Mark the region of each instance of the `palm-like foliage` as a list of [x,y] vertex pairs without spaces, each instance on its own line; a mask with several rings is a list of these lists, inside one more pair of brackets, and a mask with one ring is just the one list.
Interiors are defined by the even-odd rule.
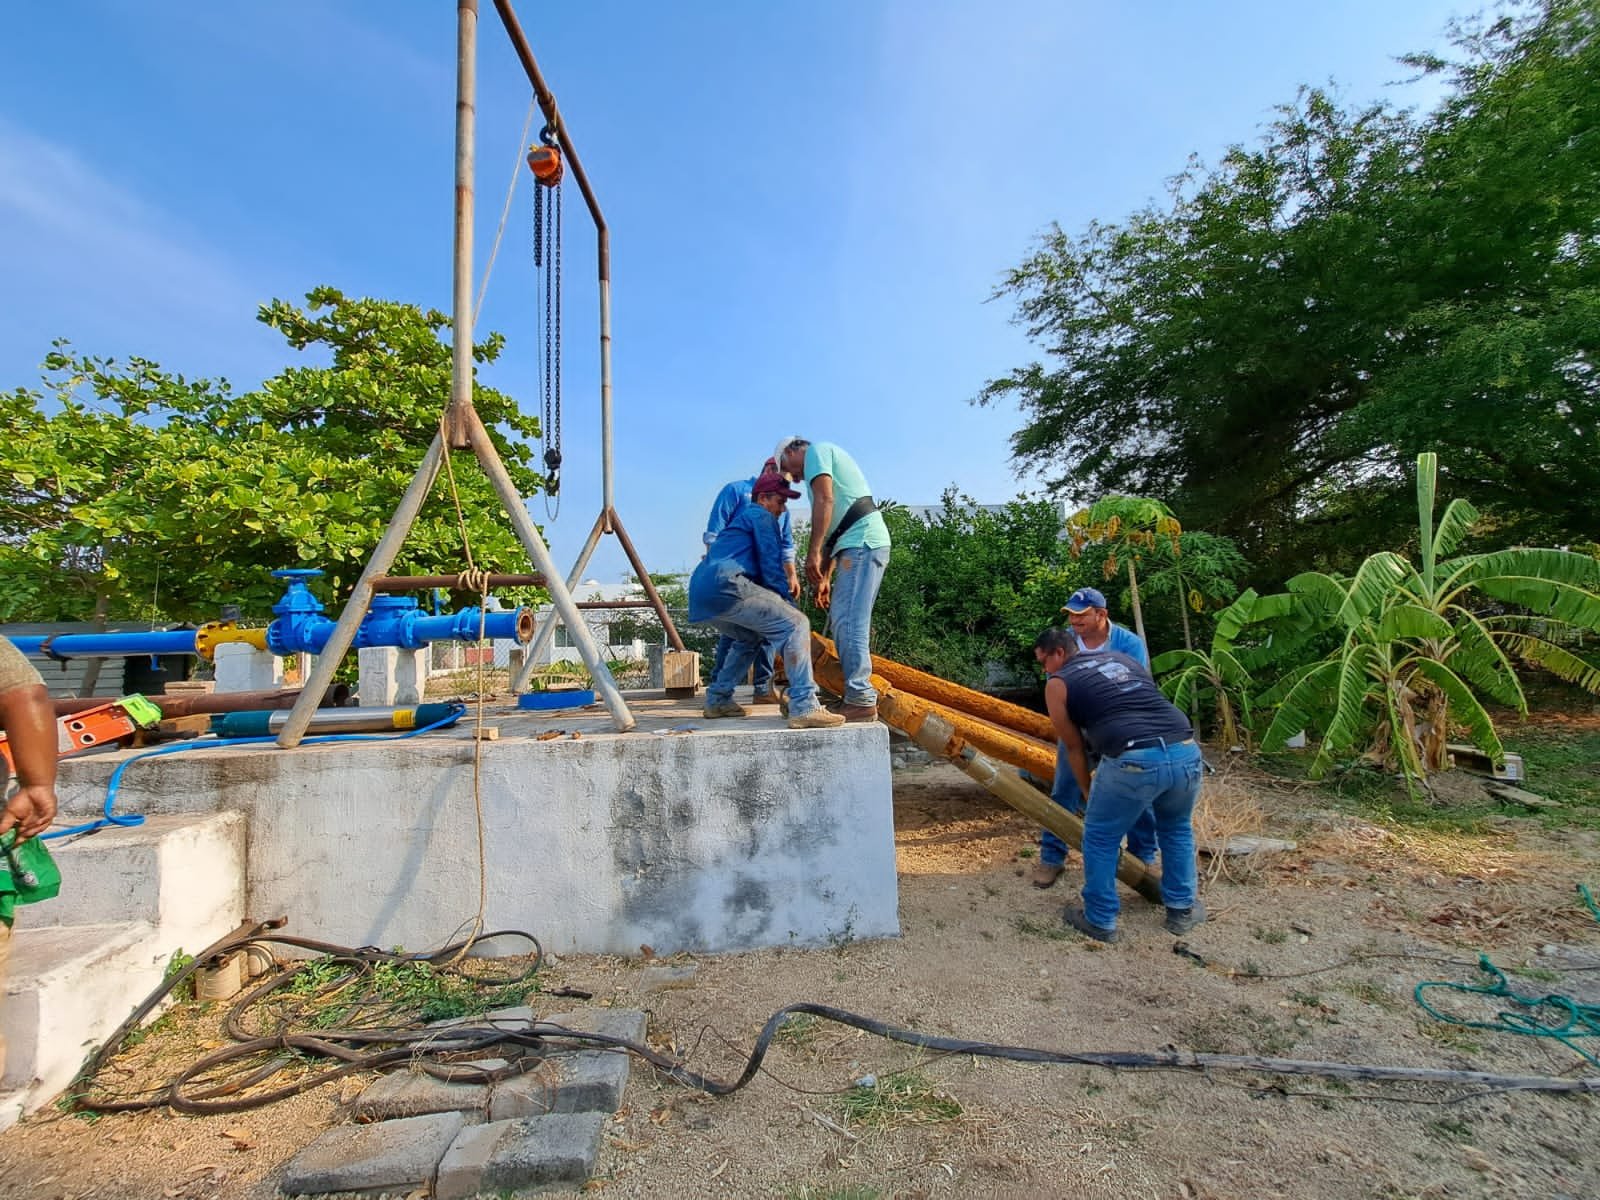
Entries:
[[1214,730],[1227,747],[1247,744],[1253,730],[1252,678],[1232,640],[1255,616],[1256,607],[1261,599],[1253,589],[1248,589],[1219,614],[1209,652],[1188,648],[1161,654],[1152,661],[1152,671],[1159,676],[1162,690],[1174,704],[1188,712],[1198,712],[1209,704],[1214,712]]
[[1262,748],[1273,751],[1302,728],[1322,733],[1312,774],[1323,774],[1337,757],[1360,746],[1413,781],[1447,765],[1446,741],[1451,725],[1464,726],[1472,742],[1500,762],[1504,749],[1480,695],[1526,714],[1527,702],[1513,664],[1519,660],[1537,665],[1593,693],[1600,694],[1600,672],[1567,648],[1585,631],[1600,630],[1600,564],[1592,556],[1545,548],[1519,548],[1449,557],[1479,519],[1473,505],[1456,498],[1434,522],[1437,456],[1424,452],[1417,459],[1420,566],[1388,551],[1373,554],[1348,580],[1311,571],[1290,580],[1286,595],[1261,598],[1249,620],[1281,623],[1289,639],[1311,627],[1333,628],[1342,640],[1327,658],[1293,669],[1264,700],[1281,699]]
[[1068,518],[1066,528],[1074,556],[1080,555],[1087,544],[1104,544],[1110,549],[1104,564],[1105,578],[1112,579],[1122,565],[1126,566],[1136,632],[1145,641],[1145,633],[1139,587],[1138,567],[1144,555],[1154,551],[1160,541],[1165,538],[1174,557],[1181,553],[1181,524],[1166,505],[1157,500],[1140,496],[1109,495]]

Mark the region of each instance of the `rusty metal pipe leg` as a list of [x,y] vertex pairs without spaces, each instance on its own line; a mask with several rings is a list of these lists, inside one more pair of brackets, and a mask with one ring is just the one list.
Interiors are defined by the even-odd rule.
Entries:
[[[527,649],[523,665],[512,681],[512,691],[517,694],[526,691],[539,661],[550,642],[560,618],[559,612],[553,607],[540,625],[532,642]],[[605,516],[603,511],[595,522],[566,582],[567,591],[571,593],[582,581],[583,574],[602,536]]]

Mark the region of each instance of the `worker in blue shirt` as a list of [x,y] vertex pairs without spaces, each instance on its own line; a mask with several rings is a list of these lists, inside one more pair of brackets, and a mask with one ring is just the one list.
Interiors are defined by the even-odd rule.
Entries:
[[[1110,621],[1105,595],[1096,588],[1087,587],[1075,591],[1062,609],[1080,650],[1089,653],[1108,651],[1125,655],[1149,672],[1149,654],[1143,641],[1135,632]],[[1063,872],[1068,851],[1066,844],[1050,830],[1041,830],[1040,857],[1032,878],[1033,887],[1044,888],[1052,886]],[[1052,800],[1068,811],[1081,816],[1085,810],[1085,800],[1062,747],[1058,742],[1056,770],[1051,793]],[[1129,852],[1148,865],[1154,861],[1158,849],[1153,815],[1147,812],[1140,816],[1126,836]]]
[[[773,459],[768,458],[757,476],[730,482],[723,487],[714,501],[703,537],[704,544],[708,549],[722,530],[752,498],[754,484],[761,475],[777,471]],[[770,643],[764,643],[756,656],[753,676],[755,704],[779,704],[779,699],[773,680],[777,647]],[[784,568],[790,596],[798,596],[800,588],[796,564],[796,554],[790,515],[786,509],[777,518]],[[714,678],[720,670],[732,645],[732,640],[725,635],[719,638],[714,653],[712,673]]]
[[748,716],[748,710],[733,701],[733,692],[764,643],[772,643],[782,653],[788,678],[789,728],[799,729],[825,728],[844,724],[844,718],[819,706],[811,668],[810,625],[806,615],[791,602],[777,518],[786,513],[787,500],[800,496],[780,474],[759,476],[752,486],[752,498],[724,525],[691,577],[689,587],[689,620],[710,624],[732,640],[731,647],[708,688],[704,715],[710,719]]

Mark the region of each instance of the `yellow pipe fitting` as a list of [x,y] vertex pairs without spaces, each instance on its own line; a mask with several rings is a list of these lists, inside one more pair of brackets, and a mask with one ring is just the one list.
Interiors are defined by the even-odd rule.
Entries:
[[195,649],[198,656],[208,661],[214,661],[216,646],[223,643],[244,643],[263,651],[267,649],[267,631],[265,627],[244,629],[238,628],[232,621],[206,623],[195,630]]

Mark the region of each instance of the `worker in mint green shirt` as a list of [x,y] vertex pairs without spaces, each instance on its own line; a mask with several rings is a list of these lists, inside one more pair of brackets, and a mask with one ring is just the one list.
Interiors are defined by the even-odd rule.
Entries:
[[889,559],[891,542],[887,526],[876,508],[868,482],[853,458],[838,445],[791,436],[781,440],[774,456],[779,472],[793,480],[804,480],[810,491],[812,527],[805,575],[816,590],[818,605],[827,608],[845,682],[842,713],[851,721],[876,720],[877,694],[871,683],[870,629],[873,608]]

